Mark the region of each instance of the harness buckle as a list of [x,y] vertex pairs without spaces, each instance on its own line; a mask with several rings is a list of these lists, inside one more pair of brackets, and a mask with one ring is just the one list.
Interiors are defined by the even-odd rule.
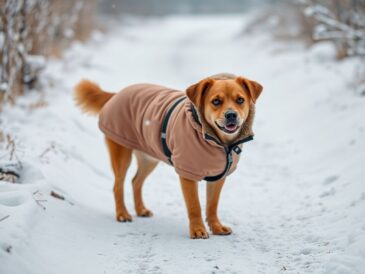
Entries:
[[242,152],[241,148],[239,146],[235,146],[233,149],[234,152],[238,155]]

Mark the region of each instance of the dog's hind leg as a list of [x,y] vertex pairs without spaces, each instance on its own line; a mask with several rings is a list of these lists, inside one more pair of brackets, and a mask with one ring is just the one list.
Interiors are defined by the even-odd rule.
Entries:
[[138,167],[136,174],[132,180],[134,199],[135,205],[135,209],[138,216],[145,217],[150,217],[153,215],[151,211],[146,208],[144,204],[142,194],[142,190],[143,184],[147,176],[154,170],[158,163],[158,160],[154,159],[139,151],[134,151],[137,159]]
[[106,141],[108,148],[109,152],[113,171],[115,178],[114,189],[113,187],[116,209],[116,217],[117,221],[122,222],[133,221],[131,216],[126,208],[124,201],[124,185],[125,177],[131,161],[132,150],[124,147],[118,144],[107,138],[106,137]]

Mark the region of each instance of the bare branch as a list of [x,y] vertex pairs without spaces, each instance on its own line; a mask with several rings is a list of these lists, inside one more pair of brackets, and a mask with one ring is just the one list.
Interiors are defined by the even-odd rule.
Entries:
[[0,217],[0,222],[5,220],[6,219],[10,217],[10,215],[7,215],[5,216],[1,218]]

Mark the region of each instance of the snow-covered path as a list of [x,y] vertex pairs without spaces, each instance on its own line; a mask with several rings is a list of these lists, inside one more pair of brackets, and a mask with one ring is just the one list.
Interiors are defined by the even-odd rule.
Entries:
[[[335,63],[330,45],[325,44],[306,49],[301,44],[287,44],[272,41],[267,34],[248,34],[243,32],[247,16],[228,17],[174,17],[157,20],[124,22],[120,28],[106,35],[99,35],[87,45],[75,45],[66,55],[63,61],[53,61],[44,76],[53,87],[44,97],[49,107],[37,108],[32,107],[39,99],[39,94],[31,94],[21,99],[18,107],[6,109],[1,119],[2,131],[15,137],[23,165],[22,184],[0,183],[0,218],[10,215],[0,223],[0,273],[227,273],[365,273],[365,172],[363,166],[365,159],[365,101],[353,92],[349,85],[357,62],[353,60]],[[234,233],[228,237],[211,236],[209,240],[189,240],[188,235],[188,222],[177,176],[170,167],[162,163],[147,181],[144,189],[146,205],[154,212],[154,217],[149,219],[134,217],[133,223],[117,223],[114,219],[114,208],[112,194],[112,176],[102,136],[98,130],[95,117],[86,117],[75,108],[72,101],[72,87],[82,78],[88,78],[100,83],[105,90],[116,91],[126,85],[138,82],[151,82],[182,89],[204,77],[220,72],[230,72],[258,80],[265,88],[257,106],[257,118],[255,124],[255,141],[245,145],[238,169],[227,181],[220,202],[220,214],[222,222],[232,227]],[[131,189],[127,182],[126,204],[133,213]],[[64,195],[67,201],[55,199],[48,194],[53,190]],[[205,199],[205,182],[200,184],[202,204]],[[126,181],[131,181],[135,167],[134,163]],[[6,153],[3,143],[1,153]]]

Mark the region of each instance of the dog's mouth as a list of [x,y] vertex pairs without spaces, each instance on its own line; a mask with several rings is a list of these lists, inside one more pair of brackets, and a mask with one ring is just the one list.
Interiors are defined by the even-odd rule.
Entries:
[[233,134],[234,133],[238,130],[239,126],[235,123],[229,122],[224,125],[225,126],[221,126],[216,122],[215,122],[218,128],[224,132],[229,134]]

